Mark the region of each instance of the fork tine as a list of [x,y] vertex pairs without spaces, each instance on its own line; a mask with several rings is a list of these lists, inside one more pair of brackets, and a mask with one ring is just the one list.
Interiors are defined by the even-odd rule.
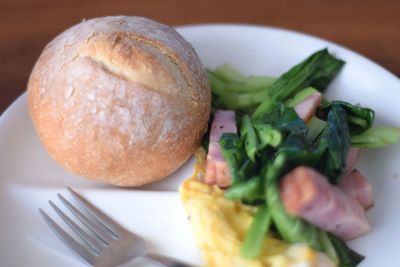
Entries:
[[97,240],[92,237],[87,233],[77,224],[69,217],[59,208],[52,201],[48,201],[52,207],[56,212],[66,223],[84,242],[98,254],[102,251],[103,247]]
[[63,241],[65,245],[82,258],[88,263],[92,265],[94,265],[96,257],[96,256],[74,239],[66,232],[52,219],[41,209],[39,209],[39,211],[42,217],[49,226],[58,237]]
[[118,232],[122,231],[120,232],[126,231],[122,226],[109,217],[104,213],[79,194],[71,188],[67,187],[69,191],[78,201],[84,207],[103,225],[118,238],[120,237]]
[[[85,225],[87,226],[87,228],[91,230],[93,234],[94,234],[100,239],[107,245],[111,244],[112,239],[110,238],[110,234],[114,235],[117,238],[113,233],[109,232],[107,228],[104,230],[101,228],[86,216],[78,209],[60,194],[57,194],[58,197],[69,210]],[[104,231],[107,230],[107,233]]]

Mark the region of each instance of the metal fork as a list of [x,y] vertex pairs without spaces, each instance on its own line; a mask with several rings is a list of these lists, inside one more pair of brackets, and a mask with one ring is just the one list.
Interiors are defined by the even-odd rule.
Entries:
[[193,266],[168,257],[154,254],[146,253],[145,244],[143,238],[129,231],[113,220],[83,197],[68,186],[68,190],[76,201],[81,205],[83,209],[79,209],[70,202],[59,193],[57,195],[60,200],[89,231],[86,230],[72,219],[50,200],[49,203],[55,211],[76,234],[84,242],[79,242],[68,233],[40,208],[39,211],[45,221],[55,233],[65,244],[69,248],[78,255],[90,265],[98,267],[125,266],[151,266],[174,267],[193,267]]

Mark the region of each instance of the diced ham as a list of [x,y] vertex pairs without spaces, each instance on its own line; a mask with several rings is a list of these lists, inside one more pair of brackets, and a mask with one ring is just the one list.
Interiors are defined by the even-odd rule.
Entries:
[[304,122],[308,122],[315,114],[317,108],[320,104],[322,99],[322,94],[318,92],[315,92],[307,97],[294,107],[295,110],[298,115]]
[[211,126],[210,133],[210,139],[207,157],[206,160],[206,170],[204,182],[211,185],[216,184],[222,187],[228,187],[231,183],[231,175],[227,163],[223,157],[220,149],[219,140],[223,133],[236,133],[237,131],[235,114],[234,111],[223,110],[219,110],[215,112],[213,121]]
[[206,159],[206,167],[205,178],[204,182],[211,185],[216,184],[222,187],[226,187],[230,185],[231,181],[231,175],[227,163],[224,159],[220,150],[219,143],[210,141],[208,153]]
[[352,147],[349,150],[346,160],[345,165],[345,174],[349,173],[354,167],[359,157],[360,153],[360,148]]
[[370,229],[364,210],[356,200],[345,193],[338,187],[330,184],[324,176],[311,168],[303,166],[299,166],[283,178],[280,187],[280,192],[281,198],[288,213],[299,217],[324,230],[331,232],[335,235],[344,240],[349,240],[359,236]]
[[373,197],[372,186],[364,176],[356,169],[355,169],[343,177],[338,185],[343,191],[357,200],[365,210],[373,206]]
[[223,133],[237,133],[236,120],[235,114],[234,111],[228,110],[217,110],[214,115],[213,121],[211,126],[210,135],[210,142],[219,142],[219,140]]

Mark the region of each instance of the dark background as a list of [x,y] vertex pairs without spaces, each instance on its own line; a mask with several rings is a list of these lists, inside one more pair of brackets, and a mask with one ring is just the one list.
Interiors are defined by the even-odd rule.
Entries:
[[100,0],[96,1],[80,0],[0,0],[0,115],[13,100],[25,90],[30,71],[44,46],[56,35],[60,32],[85,18],[109,15],[135,15],[148,17],[173,26],[188,24],[228,22],[239,23],[247,23],[282,27],[305,32],[325,38],[348,47],[370,58],[400,77],[400,1],[394,0],[357,0],[285,0],[279,1],[257,0],[199,0],[195,1],[175,0]]

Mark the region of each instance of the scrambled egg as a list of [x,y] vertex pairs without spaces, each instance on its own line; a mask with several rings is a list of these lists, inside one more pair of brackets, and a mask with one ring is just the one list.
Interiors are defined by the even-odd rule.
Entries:
[[210,267],[321,267],[335,266],[329,258],[322,253],[315,251],[306,245],[300,244],[296,244],[290,245],[269,234],[265,238],[263,243],[262,252],[256,259],[246,259],[242,257],[240,252],[242,242],[255,214],[255,208],[241,203],[229,200],[224,197],[224,192],[217,186],[210,186],[201,182],[201,178],[204,174],[204,151],[197,151],[197,161],[193,177],[183,182],[180,189],[181,198],[193,228],[195,237],[204,259],[205,266]]

